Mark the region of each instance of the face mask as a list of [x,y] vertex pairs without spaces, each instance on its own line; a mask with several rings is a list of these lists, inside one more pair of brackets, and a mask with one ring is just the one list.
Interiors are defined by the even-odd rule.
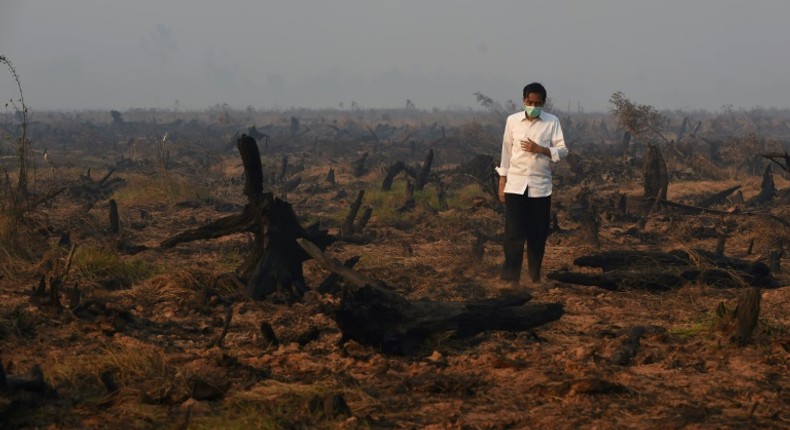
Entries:
[[540,107],[526,106],[525,104],[525,111],[528,116],[535,118],[539,116],[541,112],[542,111]]

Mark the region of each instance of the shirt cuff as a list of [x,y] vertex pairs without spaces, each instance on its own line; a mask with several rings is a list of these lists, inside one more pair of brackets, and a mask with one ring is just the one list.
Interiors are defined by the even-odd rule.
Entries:
[[547,148],[550,150],[551,155],[551,159],[553,162],[557,162],[561,160],[558,148],[552,147]]
[[507,176],[508,170],[507,168],[500,167],[496,167],[495,169],[498,175],[501,177]]

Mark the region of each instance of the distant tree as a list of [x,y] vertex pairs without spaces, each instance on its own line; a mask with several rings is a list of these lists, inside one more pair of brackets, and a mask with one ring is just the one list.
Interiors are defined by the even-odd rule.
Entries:
[[413,103],[411,99],[407,99],[406,102],[405,109],[408,110],[415,110],[416,108],[415,104]]
[[623,93],[618,91],[612,95],[609,102],[612,106],[611,112],[616,116],[620,125],[630,132],[633,137],[637,139],[641,139],[655,135],[662,138],[661,132],[666,126],[668,120],[652,106],[636,104],[626,97]]

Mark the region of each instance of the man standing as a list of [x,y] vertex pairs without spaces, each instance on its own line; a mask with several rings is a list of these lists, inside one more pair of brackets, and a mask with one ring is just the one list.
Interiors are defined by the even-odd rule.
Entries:
[[500,167],[496,169],[499,176],[499,199],[505,206],[504,263],[500,277],[511,287],[517,287],[521,273],[525,241],[527,246],[528,273],[533,285],[540,282],[540,271],[549,230],[552,186],[551,163],[563,159],[568,153],[558,117],[542,110],[547,98],[546,89],[539,83],[531,83],[523,88],[523,99],[525,110],[511,115],[507,118],[504,132]]

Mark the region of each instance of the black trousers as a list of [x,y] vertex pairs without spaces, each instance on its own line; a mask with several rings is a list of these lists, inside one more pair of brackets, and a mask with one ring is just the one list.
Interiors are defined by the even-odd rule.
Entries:
[[527,255],[529,276],[531,281],[540,282],[540,272],[550,225],[551,196],[535,198],[530,198],[525,191],[524,195],[505,193],[505,220],[504,249],[505,259],[500,278],[507,280],[520,280],[525,242],[527,246]]

